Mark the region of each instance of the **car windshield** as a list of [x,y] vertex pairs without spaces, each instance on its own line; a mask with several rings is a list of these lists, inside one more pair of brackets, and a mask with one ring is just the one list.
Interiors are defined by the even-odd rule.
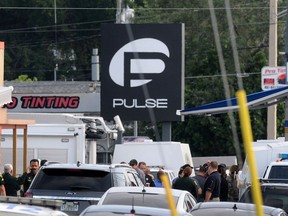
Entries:
[[272,169],[271,170],[268,177],[270,179],[288,179],[288,166],[274,166],[270,168]]
[[[146,206],[160,208],[168,209],[169,208],[167,200],[165,194],[145,193],[140,193],[142,192],[137,193],[133,192],[134,193],[124,192],[120,192],[118,193],[108,193],[103,202],[103,205],[127,205],[142,206]],[[173,198],[176,204],[178,198],[174,196]]]
[[42,189],[49,190],[72,190],[77,191],[86,190],[100,192],[104,192],[111,187],[111,180],[112,178],[110,172],[96,170],[74,169],[43,169],[31,187],[32,188]]

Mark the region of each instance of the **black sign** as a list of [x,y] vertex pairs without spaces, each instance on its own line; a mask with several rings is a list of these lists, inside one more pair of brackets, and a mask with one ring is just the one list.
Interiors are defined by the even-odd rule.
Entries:
[[183,110],[183,92],[184,84],[183,54],[184,56],[183,24],[104,24],[101,29],[102,34],[101,65],[101,116],[105,119],[113,119],[114,115],[119,115],[122,120],[161,121],[180,121],[181,117],[176,115],[176,110]]

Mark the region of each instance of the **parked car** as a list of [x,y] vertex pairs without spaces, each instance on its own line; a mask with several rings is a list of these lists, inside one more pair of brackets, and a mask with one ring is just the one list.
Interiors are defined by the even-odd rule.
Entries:
[[37,198],[56,199],[64,201],[63,205],[61,206],[60,210],[70,215],[79,215],[87,206],[97,203],[102,195],[111,187],[116,186],[144,186],[139,177],[136,171],[129,166],[124,164],[101,165],[99,164],[65,164],[56,163],[42,166],[24,196],[29,197]]
[[[195,205],[190,213],[194,216],[205,216],[209,215],[218,216],[252,216],[257,215],[256,212],[256,206],[253,204],[249,203],[227,202],[200,202]],[[286,212],[282,209],[268,206],[263,206],[263,210],[264,216],[287,216]]]
[[10,197],[9,196],[5,197],[0,197],[0,216],[54,216],[68,216],[68,215],[58,210],[56,210],[60,205],[62,202],[57,201],[53,200],[41,200],[29,198],[14,197]]
[[[158,208],[169,209],[168,202],[166,196],[166,192],[164,188],[146,187],[147,188],[139,187],[113,187],[106,191],[99,201],[97,205],[130,205],[151,207]],[[175,202],[177,212],[181,213],[190,212],[193,207],[197,202],[193,195],[187,191],[181,190],[171,189],[173,198]]]
[[162,168],[156,167],[150,167],[150,175],[151,173],[154,177],[154,179],[157,179],[157,173],[159,170],[160,169],[163,171],[164,171],[168,178],[171,185],[172,185],[172,181],[176,176],[174,172],[172,171],[174,170],[165,169],[161,169]]
[[[286,183],[280,183],[279,180],[262,180],[265,181],[261,183],[260,186],[262,193],[263,204],[265,205],[283,209],[288,213],[288,184]],[[239,199],[239,202],[248,203],[253,203],[252,198],[251,185],[246,188],[246,189]]]
[[[88,207],[79,215],[82,216],[116,216],[123,215],[144,216],[171,216],[171,212],[170,209],[156,208],[140,206],[122,205],[92,205]],[[191,214],[184,212],[186,213],[177,214],[180,216],[192,216]]]

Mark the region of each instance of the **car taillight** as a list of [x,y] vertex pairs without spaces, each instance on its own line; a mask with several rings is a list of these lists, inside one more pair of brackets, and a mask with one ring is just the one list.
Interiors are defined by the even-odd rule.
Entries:
[[24,197],[29,197],[33,198],[33,193],[24,193]]

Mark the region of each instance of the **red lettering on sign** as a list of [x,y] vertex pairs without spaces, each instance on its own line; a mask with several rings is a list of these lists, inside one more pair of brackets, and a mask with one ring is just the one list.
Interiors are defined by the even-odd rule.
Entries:
[[264,84],[267,85],[274,85],[275,84],[275,80],[271,78],[264,78]]
[[12,102],[4,105],[4,107],[6,107],[8,109],[14,109],[17,105],[18,103],[18,99],[16,97],[12,97]]
[[[76,96],[71,97],[61,96],[49,96],[45,97],[35,96],[34,97],[30,96],[24,96],[22,97],[21,98],[22,103],[21,107],[24,109],[30,108],[31,109],[42,109],[44,108],[49,109],[53,108],[62,109],[68,108],[73,109],[78,108],[80,102],[80,98]],[[12,107],[15,108],[16,106]]]

